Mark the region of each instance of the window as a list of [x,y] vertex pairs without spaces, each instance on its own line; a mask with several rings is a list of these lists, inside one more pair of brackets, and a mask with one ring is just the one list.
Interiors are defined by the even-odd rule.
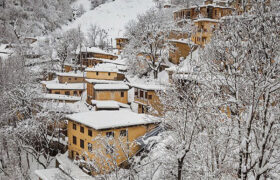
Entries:
[[68,78],[69,81],[71,81],[71,78]]
[[88,130],[88,136],[91,136],[92,138],[92,130]]
[[60,94],[60,92],[58,91],[56,91],[55,94]]
[[97,77],[99,74],[99,72],[96,72]]
[[148,99],[152,99],[152,95],[148,95]]
[[148,92],[145,92],[145,94],[144,98],[147,99],[148,97]]
[[112,154],[114,151],[114,147],[109,145],[106,145],[106,153],[108,154]]
[[143,98],[144,92],[140,90],[140,97]]
[[84,140],[80,139],[80,147],[83,148],[84,148]]
[[76,124],[73,124],[73,129],[76,130]]
[[122,90],[121,95],[121,97],[124,97],[124,92]]
[[206,42],[206,37],[202,37],[202,41],[205,42]]
[[106,132],[106,137],[108,137],[109,138],[114,137],[114,132]]
[[77,77],[73,78],[76,80],[77,80]]
[[139,90],[135,89],[135,97],[138,97],[138,91]]
[[84,133],[84,127],[80,126],[80,132],[83,133]]
[[112,73],[108,72],[108,76],[112,75],[110,74]]
[[120,136],[124,136],[122,137],[127,136],[128,132],[127,134],[127,130],[121,130],[120,132]]
[[74,91],[74,96],[77,96],[77,91]]
[[77,140],[76,136],[73,136],[73,144],[77,144]]
[[70,91],[65,91],[65,95],[70,95]]
[[88,151],[91,152],[92,152],[92,144],[90,143],[88,143]]

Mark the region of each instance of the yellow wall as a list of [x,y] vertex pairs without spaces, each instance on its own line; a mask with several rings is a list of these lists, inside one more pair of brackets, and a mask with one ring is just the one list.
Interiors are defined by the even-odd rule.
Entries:
[[[99,165],[99,166],[104,168],[109,171],[109,167],[106,164],[111,162],[104,162],[104,158],[101,158],[95,155],[95,153],[90,153],[88,150],[88,143],[92,144],[94,148],[92,149],[98,149],[103,152],[104,155],[110,158],[110,154],[107,154],[105,148],[93,139],[98,136],[106,137],[106,132],[110,132],[110,131],[114,132],[114,136],[113,141],[116,140],[115,152],[119,153],[116,163],[119,165],[126,160],[125,155],[120,145],[125,143],[119,143],[118,139],[120,138],[120,130],[127,130],[128,136],[122,138],[123,141],[129,143],[129,155],[131,156],[135,154],[139,150],[139,146],[132,142],[139,137],[143,136],[148,131],[155,127],[155,124],[146,125],[142,125],[115,129],[103,130],[96,130],[75,122],[69,120],[67,129],[68,135],[68,146],[69,158],[75,158],[77,154],[82,155],[86,152],[90,160],[95,160]],[[84,140],[84,149],[80,147],[80,139]],[[76,136],[77,142],[76,144],[73,144],[73,136]],[[84,133],[80,133],[80,126],[84,127]],[[88,135],[88,130],[92,130],[92,137]],[[76,124],[76,130],[73,129],[73,124]],[[73,152],[74,157],[71,157]],[[86,159],[87,157],[84,155]],[[94,172],[91,173],[95,174]]]
[[185,58],[189,55],[190,49],[189,45],[184,43],[176,42],[172,42],[173,46],[174,46],[175,50],[170,50],[169,53],[169,61],[175,64],[179,64],[180,62],[180,57],[184,57]]
[[[118,76],[118,73],[114,72],[102,72],[93,71],[89,71],[86,73],[86,77],[89,79],[93,79],[106,80],[116,80]],[[110,73],[110,75],[108,74]]]
[[200,22],[195,22],[196,29],[197,27],[196,33],[193,34],[191,38],[192,38],[192,41],[196,44],[204,46],[206,44],[210,42],[213,32],[217,26],[217,22],[205,21],[198,21]]
[[68,91],[70,94],[70,96],[75,96],[74,94],[75,94],[74,92],[76,91],[76,97],[77,96],[81,96],[82,92],[82,90],[52,90],[48,90],[48,93],[52,94],[56,94],[67,95],[65,93]]
[[118,50],[119,55],[121,51],[122,49],[123,51],[124,46],[128,43],[128,39],[126,38],[116,38],[116,47]]
[[65,82],[70,83],[83,83],[84,82],[84,78],[82,77],[78,77],[66,76],[62,76],[58,75],[59,84],[60,83],[67,83]]
[[[151,115],[160,116],[161,116],[163,112],[163,107],[161,103],[160,102],[159,98],[156,93],[156,92],[151,90],[147,91],[146,91],[142,89],[135,88],[135,92],[136,94],[136,90],[138,95],[135,94],[134,99],[135,103],[139,104],[138,105],[138,113],[148,113],[144,110],[143,112],[142,107],[142,106],[146,107],[150,106],[158,112]],[[141,98],[140,99],[140,95],[138,90],[142,90],[144,96],[145,92],[147,92],[148,98],[143,98],[145,97]],[[150,96],[153,98],[149,98]]]
[[[96,100],[112,100],[127,104],[128,102],[128,91],[126,90],[105,90],[99,91],[101,90],[95,90],[94,95],[95,93],[94,98]],[[121,97],[121,92],[124,92],[124,97]]]

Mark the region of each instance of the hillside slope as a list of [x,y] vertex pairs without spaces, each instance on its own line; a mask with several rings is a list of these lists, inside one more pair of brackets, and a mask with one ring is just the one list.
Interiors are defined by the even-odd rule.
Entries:
[[125,25],[131,20],[135,19],[138,15],[143,13],[149,9],[155,6],[152,0],[114,0],[116,1],[109,2],[101,5],[93,10],[88,11],[79,18],[73,22],[69,24],[62,27],[62,32],[72,28],[77,28],[80,24],[82,30],[86,35],[90,25],[95,24],[108,31],[108,39],[114,39],[117,37],[122,37],[124,32]]

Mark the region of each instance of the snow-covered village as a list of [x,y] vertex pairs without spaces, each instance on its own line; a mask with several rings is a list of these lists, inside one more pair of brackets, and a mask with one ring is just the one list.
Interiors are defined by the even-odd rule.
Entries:
[[280,0],[0,0],[0,173],[0,180],[186,180],[190,179],[199,180],[280,180]]

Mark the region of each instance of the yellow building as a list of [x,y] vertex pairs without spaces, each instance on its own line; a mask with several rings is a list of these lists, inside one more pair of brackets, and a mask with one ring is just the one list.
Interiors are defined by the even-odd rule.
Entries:
[[85,73],[81,72],[70,72],[66,73],[57,73],[57,75],[59,83],[83,83],[85,80]]
[[134,104],[135,102],[138,106],[138,113],[142,114],[143,113],[148,113],[150,107],[152,109],[151,113],[152,115],[161,116],[163,112],[162,105],[157,94],[157,92],[163,90],[164,88],[163,86],[159,85],[147,85],[143,84],[143,85],[138,84],[140,85],[133,84],[132,87],[134,87]]
[[173,45],[173,48],[175,49],[171,49],[169,52],[169,61],[173,63],[178,65],[180,63],[180,59],[182,58],[186,58],[189,54],[191,50],[192,49],[196,46],[191,42],[185,39],[180,39],[178,40],[172,39],[168,41]]
[[179,9],[181,10],[176,11],[173,13],[174,19],[175,21],[179,22],[183,20],[189,19],[193,20],[197,19],[202,18],[219,19],[225,16],[231,15],[234,9],[230,7],[223,6],[215,4],[205,4],[203,5],[197,6],[193,6],[189,8]]
[[58,94],[72,96],[81,96],[83,91],[85,90],[86,84],[84,83],[74,83],[66,84],[53,83],[49,84],[46,84],[46,87],[47,93],[52,94]]
[[135,155],[141,147],[135,143],[135,140],[141,137],[154,128],[158,122],[153,118],[151,119],[145,115],[142,115],[128,111],[91,111],[93,112],[88,112],[73,114],[67,116],[68,122],[68,150],[70,159],[77,159],[82,158],[87,161],[91,161],[95,166],[95,168],[85,165],[92,174],[106,173],[111,172],[115,165],[120,166],[126,162],[128,157]]
[[80,55],[81,57],[82,65],[84,65],[88,67],[91,67],[99,63],[100,59],[115,60],[119,57],[111,53],[106,52],[100,48],[92,47],[81,48],[81,52],[79,52],[79,48],[76,53],[78,54],[78,58],[80,61]]
[[123,84],[98,84],[94,85],[93,89],[94,89],[93,99],[96,100],[113,100],[122,103],[127,104],[128,102],[128,92],[129,88],[126,84],[122,83]]
[[86,71],[86,78],[89,79],[109,80],[120,81],[125,79],[125,77],[124,73],[118,71],[117,65],[107,64],[101,64],[97,66],[93,68],[87,68]]
[[87,103],[90,104],[91,104],[91,100],[94,100],[95,96],[94,86],[97,84],[121,84],[124,82],[122,81],[107,80],[91,79],[86,79],[87,85]]
[[194,19],[195,28],[196,26],[196,31],[192,36],[191,38],[194,43],[198,45],[204,46],[206,44],[210,42],[211,38],[213,33],[217,27],[219,22],[219,20],[206,18],[201,19],[195,20]]
[[120,54],[125,46],[128,42],[129,40],[126,38],[116,38],[116,47],[118,50],[118,54]]

